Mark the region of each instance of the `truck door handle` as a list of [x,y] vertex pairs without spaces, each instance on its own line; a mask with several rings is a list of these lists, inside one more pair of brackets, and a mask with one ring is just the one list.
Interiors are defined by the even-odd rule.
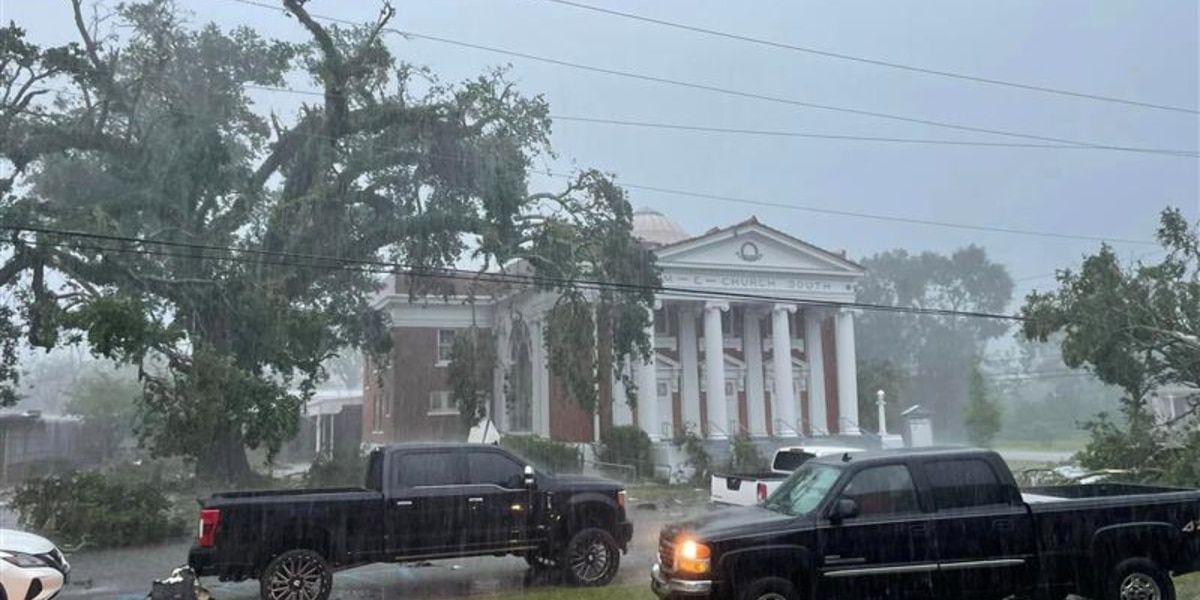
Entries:
[[485,499],[481,497],[470,497],[469,499],[468,497],[468,502],[473,503],[482,503]]
[[413,502],[410,500],[399,500],[395,502],[396,506],[401,507],[409,507],[413,505]]

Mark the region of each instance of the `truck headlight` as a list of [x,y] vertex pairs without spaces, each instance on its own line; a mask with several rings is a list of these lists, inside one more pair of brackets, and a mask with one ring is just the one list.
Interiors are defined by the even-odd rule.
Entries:
[[677,544],[675,568],[680,571],[697,574],[707,573],[710,569],[711,550],[708,546],[688,537]]
[[9,563],[18,567],[27,568],[48,566],[44,560],[37,556],[20,552],[0,551],[0,558]]

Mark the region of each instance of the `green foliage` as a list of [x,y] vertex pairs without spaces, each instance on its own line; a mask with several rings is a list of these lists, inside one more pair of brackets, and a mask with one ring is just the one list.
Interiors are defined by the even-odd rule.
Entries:
[[18,486],[12,495],[11,507],[18,513],[22,526],[41,532],[53,538],[60,544],[69,546],[116,547],[159,542],[185,533],[186,527],[182,521],[171,517],[169,500],[157,487],[149,483],[130,483],[98,473],[75,472],[29,480]]
[[688,483],[694,485],[705,485],[712,473],[711,464],[711,458],[704,446],[703,440],[689,424],[672,440],[675,446],[684,450],[688,457],[687,465],[694,469]]
[[[1008,324],[1003,320],[932,315],[909,315],[867,310],[855,327],[860,363],[885,365],[904,375],[900,383],[881,381],[870,393],[882,386],[891,398],[908,399],[932,411],[935,429],[940,436],[957,437],[961,431],[968,392],[970,365],[981,356],[986,342],[1007,332]],[[956,250],[948,256],[930,252],[911,254],[904,250],[895,250],[875,255],[861,261],[867,272],[857,294],[857,301],[897,306],[988,312],[1005,312],[1011,300],[1014,284],[1005,267],[991,260],[983,248],[972,245]],[[860,397],[860,404],[869,399]]]
[[501,437],[500,445],[512,451],[540,469],[554,473],[578,473],[582,466],[582,457],[579,450],[571,445],[532,435],[506,435]]
[[112,457],[121,441],[133,434],[137,411],[137,403],[142,393],[142,388],[134,373],[128,371],[92,368],[77,379],[69,392],[69,399],[65,407],[67,414],[79,416],[86,425],[99,432],[103,443],[103,458]]
[[1196,464],[1200,459],[1200,437],[1192,433],[1177,437],[1166,428],[1155,425],[1146,405],[1146,395],[1160,386],[1176,385],[1192,389],[1200,387],[1200,227],[1190,226],[1177,208],[1162,211],[1157,237],[1167,253],[1160,263],[1123,266],[1111,248],[1104,244],[1097,254],[1085,258],[1079,271],[1059,271],[1057,291],[1029,294],[1022,312],[1025,319],[1022,333],[1029,339],[1045,341],[1061,333],[1063,359],[1069,367],[1085,367],[1102,381],[1120,387],[1126,394],[1121,400],[1124,422],[1114,422],[1104,415],[1084,425],[1092,438],[1078,459],[1089,468],[1152,468],[1162,480],[1172,483],[1200,485]]
[[968,441],[973,445],[981,447],[990,447],[993,440],[1001,427],[1001,411],[995,400],[989,397],[989,392],[978,363],[971,366],[969,382],[968,402],[964,415],[964,422]]
[[305,487],[310,488],[345,487],[355,487],[364,485],[367,466],[367,456],[363,454],[345,456],[344,455],[331,458],[319,457],[314,461],[304,477]]
[[560,376],[568,395],[573,399],[587,412],[595,413],[598,401],[595,331],[592,305],[580,294],[564,295],[558,304],[549,311],[544,332],[547,353],[547,364],[550,371]]
[[652,452],[653,445],[648,435],[637,426],[628,425],[611,427],[601,435],[602,448],[600,457],[603,462],[628,465],[635,467],[638,477],[648,477],[654,473],[654,468]]
[[730,466],[731,470],[742,472],[758,472],[766,470],[768,462],[758,451],[747,432],[741,432],[730,438],[731,451]]
[[[192,27],[171,2],[155,0],[116,6],[108,36],[96,39],[79,5],[63,22],[78,22],[78,42],[50,49],[30,44],[15,24],[0,32],[0,221],[44,228],[15,235],[0,267],[0,284],[16,299],[20,310],[0,314],[0,404],[13,402],[15,339],[43,348],[84,340],[96,354],[137,367],[146,390],[140,405],[141,439],[158,455],[186,455],[207,479],[251,478],[245,449],[265,449],[269,458],[295,433],[302,403],[327,376],[324,363],[347,348],[361,349],[382,366],[391,348],[385,316],[371,303],[381,283],[376,274],[342,266],[384,259],[412,266],[415,274],[436,273],[469,257],[489,266],[523,260],[548,288],[568,297],[579,291],[574,278],[657,283],[652,257],[631,237],[631,211],[622,191],[600,172],[583,170],[562,192],[534,193],[527,187],[534,158],[549,151],[550,111],[543,97],[522,95],[500,70],[455,85],[440,81],[431,71],[396,60],[381,39],[391,11],[371,26],[327,28],[310,16],[301,0],[283,3],[312,42],[297,44],[264,38],[249,28]],[[250,101],[246,86],[277,86],[300,79],[317,81],[326,93],[294,114],[268,115]],[[621,291],[607,299],[635,321],[618,323],[617,352],[647,351],[630,305],[649,307],[652,291]],[[70,230],[153,240],[142,243],[58,235],[48,230]],[[585,364],[558,365],[582,374]],[[201,250],[190,243],[233,251]]]
[[476,425],[487,415],[488,403],[493,387],[493,376],[497,360],[494,337],[490,334],[473,326],[456,334],[447,373],[447,377],[450,382],[452,396],[464,424],[468,427]]

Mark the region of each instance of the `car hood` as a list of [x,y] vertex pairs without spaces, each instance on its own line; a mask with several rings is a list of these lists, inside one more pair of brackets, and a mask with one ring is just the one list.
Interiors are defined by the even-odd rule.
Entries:
[[56,548],[54,544],[45,538],[34,534],[8,529],[0,529],[0,551],[19,552],[27,554],[41,554],[50,552]]
[[695,535],[702,541],[720,541],[724,538],[755,533],[761,531],[774,529],[786,523],[794,522],[798,518],[765,509],[760,506],[746,506],[721,509],[700,515],[690,520],[672,525],[667,527],[667,533],[672,536],[685,531]]
[[621,483],[614,481],[597,477],[581,475],[567,474],[557,474],[553,476],[553,482],[552,487],[560,490],[579,491],[600,491],[615,492],[624,488]]

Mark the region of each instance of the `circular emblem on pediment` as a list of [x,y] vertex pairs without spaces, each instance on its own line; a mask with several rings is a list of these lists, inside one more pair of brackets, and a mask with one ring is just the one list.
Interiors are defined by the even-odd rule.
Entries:
[[745,241],[740,247],[736,255],[743,260],[749,262],[755,262],[762,258],[762,255],[757,245],[751,241]]

